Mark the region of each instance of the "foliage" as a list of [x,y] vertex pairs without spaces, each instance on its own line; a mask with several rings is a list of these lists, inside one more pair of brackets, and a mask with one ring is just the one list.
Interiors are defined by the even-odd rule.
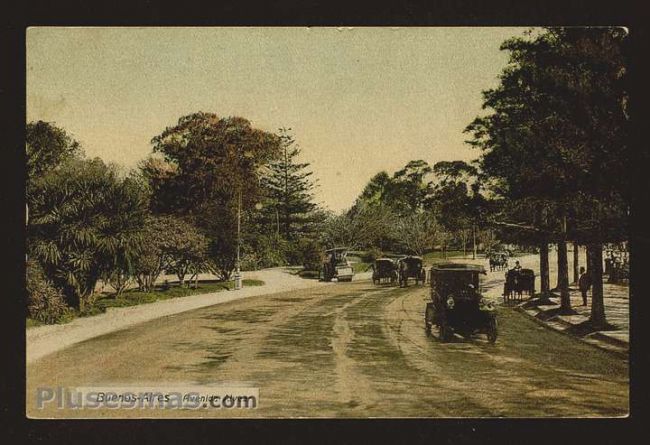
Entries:
[[327,220],[322,232],[321,243],[328,248],[337,247],[347,247],[352,250],[376,246],[381,248],[386,240],[393,238],[394,225],[397,217],[393,210],[385,205],[366,205],[358,202],[352,209],[340,215],[331,215]]
[[120,178],[115,170],[98,159],[69,161],[39,181],[32,194],[31,216],[28,228],[28,254],[39,260],[43,266],[47,277],[58,287],[62,288],[67,301],[71,306],[81,308],[93,292],[98,279],[116,270],[132,273],[133,262],[143,247],[141,237],[146,209],[146,203],[140,190],[131,178]]
[[355,206],[369,206],[382,205],[391,208],[393,212],[400,216],[411,214],[423,209],[431,192],[432,181],[427,181],[433,170],[424,160],[414,160],[407,163],[405,167],[395,172],[392,177],[385,172],[380,172],[371,179],[360,195]]
[[292,255],[288,256],[291,260],[290,264],[301,264],[305,270],[319,270],[321,266],[322,247],[317,240],[303,238],[296,243],[294,251]]
[[185,283],[185,277],[191,274],[195,275],[208,269],[208,240],[199,230],[190,223],[180,218],[171,216],[158,217],[159,224],[158,225],[163,232],[158,236],[164,238],[159,245],[161,257],[159,264],[166,264],[165,268],[167,272],[175,273],[180,281],[182,287]]
[[[151,174],[157,172],[158,176],[154,176],[156,209],[170,213],[191,214],[202,211],[205,205],[214,202],[225,204],[235,201],[237,192],[242,191],[242,204],[245,209],[251,208],[259,199],[261,190],[258,179],[259,169],[280,155],[281,143],[280,138],[276,135],[253,128],[248,120],[240,117],[219,118],[216,114],[199,112],[179,118],[177,125],[170,127],[152,139],[154,153],[162,153],[166,165],[157,163]],[[173,193],[162,193],[166,190]]]
[[109,272],[105,277],[106,282],[115,290],[115,296],[120,296],[131,284],[135,280],[134,276],[127,271],[116,269]]
[[[484,92],[484,106],[492,110],[490,114],[476,119],[466,130],[473,135],[472,144],[482,149],[481,168],[491,182],[493,191],[512,200],[536,199],[551,212],[559,212],[561,217],[582,200],[596,200],[602,203],[620,202],[625,208],[630,192],[628,169],[631,154],[626,135],[628,125],[625,108],[627,98],[624,87],[625,66],[622,47],[625,31],[617,28],[552,28],[539,35],[506,41],[501,48],[510,52],[510,63],[503,73],[499,87]],[[557,219],[551,218],[550,229],[557,231]],[[574,214],[577,229],[582,216]],[[536,212],[529,212],[528,221],[532,222]],[[626,222],[619,220],[619,228]]]
[[[234,282],[230,281],[226,282],[200,282],[197,288],[191,288],[184,286],[172,286],[167,289],[158,288],[154,288],[146,292],[129,290],[125,292],[118,298],[111,296],[105,296],[97,300],[94,305],[94,310],[81,315],[90,315],[94,313],[103,313],[107,307],[125,307],[151,303],[157,301],[183,297],[200,294],[205,294],[229,290],[234,288]],[[263,281],[251,279],[244,279],[242,284],[246,287],[259,286],[264,285]]]
[[441,229],[434,215],[430,213],[418,213],[416,214],[401,218],[398,220],[396,228],[400,242],[401,248],[407,253],[421,256],[428,250],[432,249],[438,240],[438,236]]
[[62,292],[53,286],[46,278],[41,266],[34,260],[28,260],[26,266],[27,313],[30,318],[39,322],[49,324],[55,323],[59,321],[69,312],[69,308],[65,303]]
[[[484,108],[491,110],[486,116],[478,117],[466,129],[474,138],[469,142],[482,150],[480,166],[494,193],[512,202],[510,208],[520,215],[519,224],[545,244],[552,238],[558,243],[558,279],[563,309],[570,309],[566,241],[571,237],[591,245],[592,250],[599,250],[603,241],[626,238],[631,188],[629,170],[632,153],[627,140],[628,131],[625,46],[626,31],[621,28],[550,28],[541,33],[506,41],[501,47],[510,53],[509,63],[502,73],[498,87],[484,92]],[[601,295],[594,295],[592,307],[592,322],[603,326],[605,322]]]
[[235,264],[237,245],[236,229],[237,211],[240,206],[244,213],[250,210],[261,200],[262,192],[259,177],[259,171],[281,153],[282,142],[278,136],[252,127],[249,121],[240,117],[221,118],[211,113],[198,112],[180,118],[177,124],[152,139],[155,153],[163,154],[163,161],[150,161],[143,166],[143,172],[149,179],[152,190],[152,209],[156,212],[161,212],[191,217],[193,223],[202,230],[209,240],[208,252],[213,266],[224,279],[229,278]]
[[267,226],[276,227],[277,233],[287,240],[293,240],[309,234],[309,223],[314,221],[316,205],[313,201],[313,191],[315,184],[311,178],[312,172],[308,170],[310,164],[296,162],[301,152],[293,137],[289,133],[289,129],[282,128],[279,135],[281,142],[281,154],[278,159],[271,162],[266,173],[261,179],[265,203],[260,214],[258,223]]
[[248,263],[247,267],[241,266],[246,270],[252,270],[273,267],[284,266],[288,264],[287,256],[287,252],[294,243],[290,243],[279,236],[256,233],[249,229],[246,232],[246,237],[243,242],[243,251]]
[[175,241],[170,234],[174,232],[167,229],[173,224],[174,217],[168,216],[163,216],[147,215],[142,233],[143,241],[143,248],[135,261],[134,267],[136,279],[138,283],[139,290],[143,292],[150,291],[153,287],[156,280],[164,270],[171,268],[174,259],[169,255],[168,246]]
[[382,251],[376,247],[372,247],[364,252],[360,257],[363,263],[373,263],[376,259],[381,257],[382,255]]
[[80,157],[82,153],[79,143],[72,138],[67,132],[51,123],[40,121],[35,122],[31,122],[26,125],[26,169],[28,189],[31,189],[33,182],[36,181],[48,172],[56,168],[62,163],[75,157]]

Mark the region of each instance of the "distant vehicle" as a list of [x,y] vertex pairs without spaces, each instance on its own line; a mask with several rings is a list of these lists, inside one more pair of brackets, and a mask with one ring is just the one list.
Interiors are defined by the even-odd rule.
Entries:
[[416,285],[421,281],[423,285],[426,281],[426,273],[423,266],[423,261],[422,257],[416,256],[408,256],[398,259],[398,276],[400,287],[404,287],[408,286],[408,279],[411,278],[415,279]]
[[387,258],[377,258],[371,267],[373,269],[372,278],[374,284],[379,284],[384,283],[388,281],[391,284],[395,283],[398,279],[397,265],[393,259]]
[[512,299],[522,300],[523,293],[533,297],[535,293],[535,272],[531,269],[521,269],[519,270],[513,269],[506,272],[506,280],[504,284],[504,293],[503,291],[504,302],[508,302]]
[[431,334],[431,326],[436,325],[439,331],[439,338],[443,341],[450,341],[455,331],[467,338],[475,333],[485,333],[489,342],[494,343],[497,337],[497,323],[495,307],[491,303],[484,300],[479,289],[479,274],[487,274],[482,266],[470,264],[456,264],[448,263],[433,266],[430,271],[431,295],[431,302],[426,304],[425,315],[425,326],[427,334]]
[[336,248],[325,250],[325,258],[322,269],[322,277],[324,281],[331,281],[335,278],[339,281],[351,281],[354,274],[353,268],[347,258],[348,249],[343,247]]
[[510,256],[509,252],[505,251],[495,251],[490,253],[488,257],[489,261],[490,271],[500,270],[504,270],[508,268],[508,259]]

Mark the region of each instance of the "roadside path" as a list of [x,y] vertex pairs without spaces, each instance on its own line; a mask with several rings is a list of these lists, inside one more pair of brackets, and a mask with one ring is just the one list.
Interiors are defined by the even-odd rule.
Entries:
[[46,355],[60,350],[77,343],[154,319],[200,308],[256,296],[329,285],[315,280],[304,279],[290,274],[281,268],[276,268],[244,273],[246,279],[258,279],[264,281],[265,285],[244,288],[238,291],[224,291],[169,299],[141,305],[107,309],[106,313],[94,316],[77,318],[69,323],[34,327],[26,330],[26,362],[30,363]]

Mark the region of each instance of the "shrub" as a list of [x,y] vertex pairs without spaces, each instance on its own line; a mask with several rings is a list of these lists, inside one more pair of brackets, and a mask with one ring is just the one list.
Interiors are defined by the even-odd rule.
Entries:
[[27,294],[27,315],[31,318],[47,324],[52,324],[60,321],[66,317],[70,311],[69,307],[65,303],[62,292],[47,281],[44,272],[38,263],[32,259],[27,262],[26,274]]
[[307,270],[317,271],[321,268],[322,254],[322,248],[318,242],[313,240],[304,240],[301,242],[302,260],[302,264],[306,271]]
[[286,257],[289,264],[303,266],[305,270],[319,270],[321,263],[322,247],[316,240],[308,239],[302,239],[293,243],[287,250]]
[[285,266],[287,263],[285,256],[287,248],[287,242],[282,239],[277,239],[271,236],[255,234],[244,240],[242,251],[241,266],[243,270],[255,270],[281,266]]
[[371,263],[382,256],[382,251],[376,248],[372,248],[368,250],[361,256],[361,260],[365,263]]

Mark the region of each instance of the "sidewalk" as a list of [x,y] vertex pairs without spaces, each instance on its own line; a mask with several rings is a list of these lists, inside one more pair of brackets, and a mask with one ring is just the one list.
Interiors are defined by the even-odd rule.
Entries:
[[[559,296],[555,296],[550,299],[556,305],[546,305],[538,306],[526,301],[519,305],[518,309],[548,327],[561,332],[579,337],[584,341],[600,348],[623,355],[627,355],[629,351],[629,285],[608,284],[605,280],[603,288],[605,311],[607,322],[614,326],[614,330],[591,332],[585,332],[585,327],[590,318],[591,308],[591,289],[588,293],[587,306],[582,306],[583,302],[579,290],[573,284],[570,288],[571,303],[572,309],[576,311],[578,315],[556,315],[552,312],[559,307]],[[552,251],[549,259],[551,288],[556,287],[557,271],[556,253]],[[522,263],[523,267],[533,269],[538,276],[539,272],[539,259],[527,257]],[[572,254],[569,253],[569,270],[572,271]],[[584,253],[581,252],[580,264],[585,265]],[[536,277],[536,289],[539,293],[539,278]]]
[[171,315],[213,305],[251,297],[332,284],[302,278],[289,274],[281,268],[244,273],[246,278],[263,280],[265,284],[261,286],[245,287],[238,291],[223,291],[207,294],[200,294],[158,301],[143,305],[107,309],[106,313],[94,316],[77,318],[69,323],[57,325],[48,325],[31,328],[26,331],[26,362],[30,363],[46,355],[85,340],[129,327],[136,324]]

